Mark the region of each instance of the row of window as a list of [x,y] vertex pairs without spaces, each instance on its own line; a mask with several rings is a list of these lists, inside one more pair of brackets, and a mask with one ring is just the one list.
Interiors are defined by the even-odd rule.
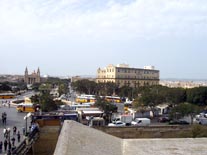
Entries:
[[[136,76],[122,75],[118,75],[117,79],[118,78],[122,78],[129,79],[153,79],[151,80],[155,79],[158,79],[158,77],[152,77],[140,76]],[[98,78],[114,78],[114,75],[110,75],[112,76],[108,75],[106,76],[98,76]]]
[[154,74],[159,72],[156,71],[142,70],[134,69],[122,69],[118,68],[117,71],[117,72],[122,73],[132,73],[145,74]]
[[[133,85],[137,86],[144,85],[154,85],[159,84],[157,82],[153,82],[143,81],[142,82],[138,81],[132,81],[122,80],[118,80],[117,83],[119,85],[123,85],[128,86]],[[102,82],[106,83],[107,82],[113,82],[111,83],[115,82],[111,80],[99,80],[97,81],[98,83]]]

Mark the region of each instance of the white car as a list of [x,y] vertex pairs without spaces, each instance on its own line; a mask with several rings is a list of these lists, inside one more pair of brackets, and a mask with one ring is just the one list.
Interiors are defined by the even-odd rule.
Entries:
[[150,125],[151,121],[150,119],[146,118],[136,118],[135,120],[131,122],[132,125],[137,126],[146,126]]
[[126,126],[126,124],[120,121],[116,121],[115,123],[109,123],[108,126]]

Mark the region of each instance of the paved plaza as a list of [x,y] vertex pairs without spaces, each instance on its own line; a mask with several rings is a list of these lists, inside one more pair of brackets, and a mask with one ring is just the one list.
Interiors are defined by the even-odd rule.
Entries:
[[[24,115],[25,117],[26,113],[20,113],[16,112],[16,108],[13,106],[10,107],[10,108],[7,106],[2,106],[1,104],[0,109],[0,115],[2,115],[3,112],[6,112],[7,114],[7,120],[6,125],[3,125],[2,120],[2,119],[0,116],[0,141],[4,142],[5,138],[4,139],[3,129],[6,128],[6,129],[10,128],[11,132],[10,130],[10,139],[15,136],[15,146],[18,146],[20,144],[24,137],[23,134],[23,128],[22,130],[23,126],[25,129],[26,121],[24,119]],[[17,127],[17,131],[20,131],[21,139],[20,143],[18,143],[17,138],[17,136],[15,135],[13,136],[13,127],[15,126]],[[30,123],[30,120],[28,120],[28,127]],[[4,152],[4,149],[3,150]]]

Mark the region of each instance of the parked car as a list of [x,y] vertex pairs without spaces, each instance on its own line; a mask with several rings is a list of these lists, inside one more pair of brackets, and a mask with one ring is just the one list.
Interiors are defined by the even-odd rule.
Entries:
[[126,126],[126,124],[120,121],[117,121],[113,123],[109,123],[108,126]]
[[135,118],[135,120],[130,123],[134,126],[146,126],[150,125],[151,121],[149,118]]
[[170,121],[169,117],[165,116],[161,117],[159,117],[158,120],[158,122],[165,123],[165,122],[169,122]]
[[175,121],[170,121],[169,124],[172,125],[189,125],[189,122],[188,122],[184,120],[179,120]]

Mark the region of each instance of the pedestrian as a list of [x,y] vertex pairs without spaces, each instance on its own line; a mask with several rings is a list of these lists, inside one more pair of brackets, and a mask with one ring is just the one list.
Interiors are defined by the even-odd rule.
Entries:
[[12,153],[16,148],[16,146],[14,144],[11,149]]
[[20,141],[20,131],[18,131],[17,134],[17,139],[19,143]]
[[4,141],[4,149],[6,152],[7,148],[8,143],[6,139]]
[[6,137],[7,131],[7,129],[5,127],[3,130],[4,137]]
[[17,135],[16,134],[17,127],[15,125],[13,128],[13,135]]
[[2,122],[4,126],[4,113],[2,113]]
[[26,132],[24,127],[22,127],[23,135],[26,135]]
[[0,141],[0,153],[2,153],[3,143],[4,142]]
[[3,112],[2,115],[2,121],[3,125],[7,125],[6,124],[7,115],[6,112]]
[[12,141],[12,145],[15,145],[15,137],[14,137],[10,140]]
[[11,151],[11,147],[12,147],[10,140],[8,143],[8,150]]

